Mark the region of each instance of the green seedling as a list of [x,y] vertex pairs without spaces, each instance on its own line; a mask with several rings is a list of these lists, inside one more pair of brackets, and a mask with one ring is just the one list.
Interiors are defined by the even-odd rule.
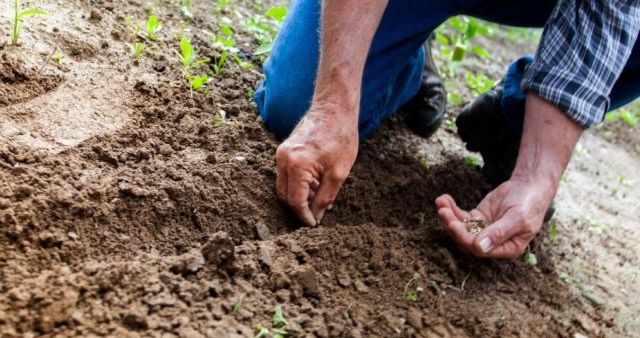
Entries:
[[161,29],[161,25],[159,20],[157,16],[151,14],[148,18],[146,25],[146,30],[147,38],[152,41],[156,41],[158,37],[157,36],[158,31]]
[[455,92],[448,92],[447,95],[447,102],[452,105],[455,106],[462,105],[464,102],[463,98],[461,93],[457,91],[453,91]]
[[276,6],[268,9],[267,10],[264,15],[255,15],[247,19],[244,24],[248,31],[252,33],[259,43],[259,46],[254,53],[254,55],[261,56],[263,57],[270,53],[273,41],[287,13],[287,8],[282,6]]
[[190,42],[189,38],[182,37],[180,41],[180,51],[179,58],[184,70],[187,70],[191,68],[194,62],[196,56],[195,55],[194,49]]
[[254,338],[265,338],[269,334],[269,330],[261,324],[258,324],[257,328],[256,326],[255,334]]
[[195,90],[198,90],[202,88],[202,87],[210,82],[210,78],[206,75],[198,75],[194,76],[190,76],[188,79],[190,83],[191,88]]
[[29,16],[40,15],[48,15],[48,13],[43,10],[35,8],[28,8],[20,10],[20,0],[13,0],[14,8],[14,16],[13,25],[11,31],[11,39],[12,45],[17,45],[18,43],[20,32],[20,24],[21,20]]
[[489,78],[484,74],[480,73],[474,74],[469,72],[465,75],[468,88],[471,90],[472,94],[476,96],[482,93],[487,91],[492,88],[494,84],[494,80]]
[[273,326],[275,328],[282,328],[286,326],[287,322],[284,317],[283,311],[281,305],[277,305],[274,310],[273,320],[272,318]]
[[475,37],[479,35],[483,35],[488,36],[493,34],[493,31],[489,25],[476,19],[464,16],[458,16],[450,19],[436,31],[436,40],[440,45],[440,54],[448,57],[447,70],[450,75],[455,74],[459,68],[460,64],[470,52],[483,59],[492,59],[491,54],[481,46],[475,45],[472,42]]
[[416,272],[414,272],[411,278],[405,285],[403,293],[403,297],[408,301],[413,302],[417,302],[418,298],[417,292],[413,290],[409,290],[409,287],[414,283],[419,281],[421,277],[420,273]]
[[241,295],[237,301],[235,303],[233,307],[233,311],[234,313],[238,313],[240,310],[243,304],[244,299],[244,295]]
[[478,157],[474,156],[468,156],[464,158],[464,163],[470,167],[474,168],[480,165],[480,161]]
[[144,42],[134,42],[134,43],[130,45],[130,46],[134,60],[139,60],[143,55],[146,48],[146,46]]
[[59,52],[55,52],[53,56],[52,55],[52,60],[58,64],[62,64],[63,60],[63,55]]
[[239,50],[235,47],[236,42],[233,36],[234,32],[230,25],[230,20],[224,17],[223,20],[218,24],[219,34],[209,34],[209,35],[213,42],[212,46],[216,51],[212,58],[214,63],[212,65],[214,74],[218,75],[222,73],[225,65],[229,58],[232,57],[243,69],[247,69],[253,66],[250,62],[246,62],[240,59],[238,55]]
[[537,256],[533,253],[529,247],[527,247],[525,252],[522,257],[522,261],[528,265],[533,266],[537,265],[538,261]]
[[191,19],[193,18],[192,4],[192,0],[181,0],[180,2],[179,9],[182,16],[186,18]]

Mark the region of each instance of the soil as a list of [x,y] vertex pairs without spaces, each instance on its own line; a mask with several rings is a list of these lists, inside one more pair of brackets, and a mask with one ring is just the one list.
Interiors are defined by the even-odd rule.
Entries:
[[487,226],[486,222],[478,220],[470,220],[465,222],[465,225],[467,229],[471,234],[475,236],[476,235],[483,230]]
[[[275,198],[274,154],[278,143],[264,128],[248,95],[262,77],[258,68],[243,70],[233,63],[202,92],[189,90],[175,55],[180,34],[188,34],[201,56],[211,54],[206,31],[216,32],[219,15],[203,2],[196,6],[193,20],[182,19],[175,4],[161,2],[61,0],[38,4],[54,16],[25,19],[21,45],[0,48],[0,291],[0,337],[252,337],[259,324],[271,329],[274,307],[282,305],[287,323],[285,331],[301,337],[409,337],[638,336],[640,325],[638,243],[640,236],[637,215],[640,191],[610,178],[623,171],[629,181],[640,180],[636,169],[640,162],[622,146],[589,133],[582,142],[589,155],[575,159],[557,199],[560,235],[551,239],[546,230],[531,244],[539,262],[534,268],[519,261],[480,260],[460,251],[440,228],[433,200],[442,193],[452,194],[463,208],[472,208],[489,190],[478,168],[468,166],[463,159],[467,154],[451,127],[443,128],[427,141],[410,134],[398,116],[390,119],[362,145],[355,168],[321,227],[305,228]],[[164,23],[158,40],[138,63],[132,59],[128,45],[136,40],[126,16],[143,23],[150,7]],[[242,26],[235,24],[240,54],[249,56],[258,44]],[[253,15],[255,5],[238,1],[234,11],[224,12],[231,17]],[[56,48],[65,56],[59,65],[48,57]],[[410,285],[416,299],[405,298],[405,286],[418,274]],[[10,10],[1,13],[0,26],[8,26]],[[227,121],[213,123],[222,110]],[[476,60],[472,67],[485,67]]]

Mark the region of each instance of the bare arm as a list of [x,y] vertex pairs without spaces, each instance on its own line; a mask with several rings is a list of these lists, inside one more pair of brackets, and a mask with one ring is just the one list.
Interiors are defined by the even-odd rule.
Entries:
[[276,151],[277,174],[277,190],[279,198],[289,205],[306,225],[315,225],[322,219],[325,209],[332,203],[353,165],[358,152],[358,122],[360,94],[363,71],[370,45],[387,3],[387,0],[324,0],[323,4],[320,63],[314,94],[310,109],[288,138]]
[[[552,104],[531,93],[527,95],[524,128],[517,163],[510,180],[502,184],[484,198],[477,208],[468,212],[460,209],[451,196],[443,195],[436,200],[439,215],[443,221],[443,225],[461,247],[479,256],[498,258],[515,258],[523,252],[527,245],[540,229],[546,211],[555,195],[562,175],[568,164],[575,146],[582,132],[583,128]],[[475,236],[467,231],[464,222],[470,219],[478,219],[486,221],[491,225]]]

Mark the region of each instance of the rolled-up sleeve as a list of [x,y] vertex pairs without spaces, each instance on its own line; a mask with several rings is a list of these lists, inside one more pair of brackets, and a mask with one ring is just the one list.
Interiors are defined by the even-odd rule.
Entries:
[[555,105],[565,112],[575,121],[586,128],[601,122],[609,107],[609,96],[612,88],[623,69],[631,53],[640,28],[640,0],[559,0],[545,27],[539,47],[533,62],[526,68],[521,86],[523,91],[531,91]]

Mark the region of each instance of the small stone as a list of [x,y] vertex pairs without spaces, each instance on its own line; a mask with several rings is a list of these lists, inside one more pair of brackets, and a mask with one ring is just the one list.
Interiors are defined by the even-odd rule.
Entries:
[[221,231],[215,233],[203,247],[201,251],[204,258],[207,263],[215,265],[219,265],[233,260],[235,248],[227,232]]
[[262,223],[256,223],[255,226],[256,231],[257,235],[260,240],[267,240],[271,238],[272,236],[270,229],[264,224]]
[[145,317],[138,313],[134,312],[129,312],[131,313],[128,313],[123,317],[122,322],[127,328],[134,330],[146,330],[148,327],[147,319]]
[[164,72],[166,69],[166,63],[161,61],[160,62],[156,62],[153,67],[154,70],[158,72]]
[[316,274],[313,268],[309,266],[301,266],[294,271],[292,276],[295,281],[302,287],[303,295],[310,297],[317,297],[320,293],[320,289]]
[[74,232],[68,232],[67,235],[70,239],[75,240],[76,240],[80,237]]
[[92,9],[94,10],[91,10],[89,20],[94,21],[101,21],[102,19],[102,14],[99,10],[95,9]]
[[355,288],[357,292],[365,293],[369,291],[369,287],[364,284],[365,283],[360,280],[356,280],[354,284]]

